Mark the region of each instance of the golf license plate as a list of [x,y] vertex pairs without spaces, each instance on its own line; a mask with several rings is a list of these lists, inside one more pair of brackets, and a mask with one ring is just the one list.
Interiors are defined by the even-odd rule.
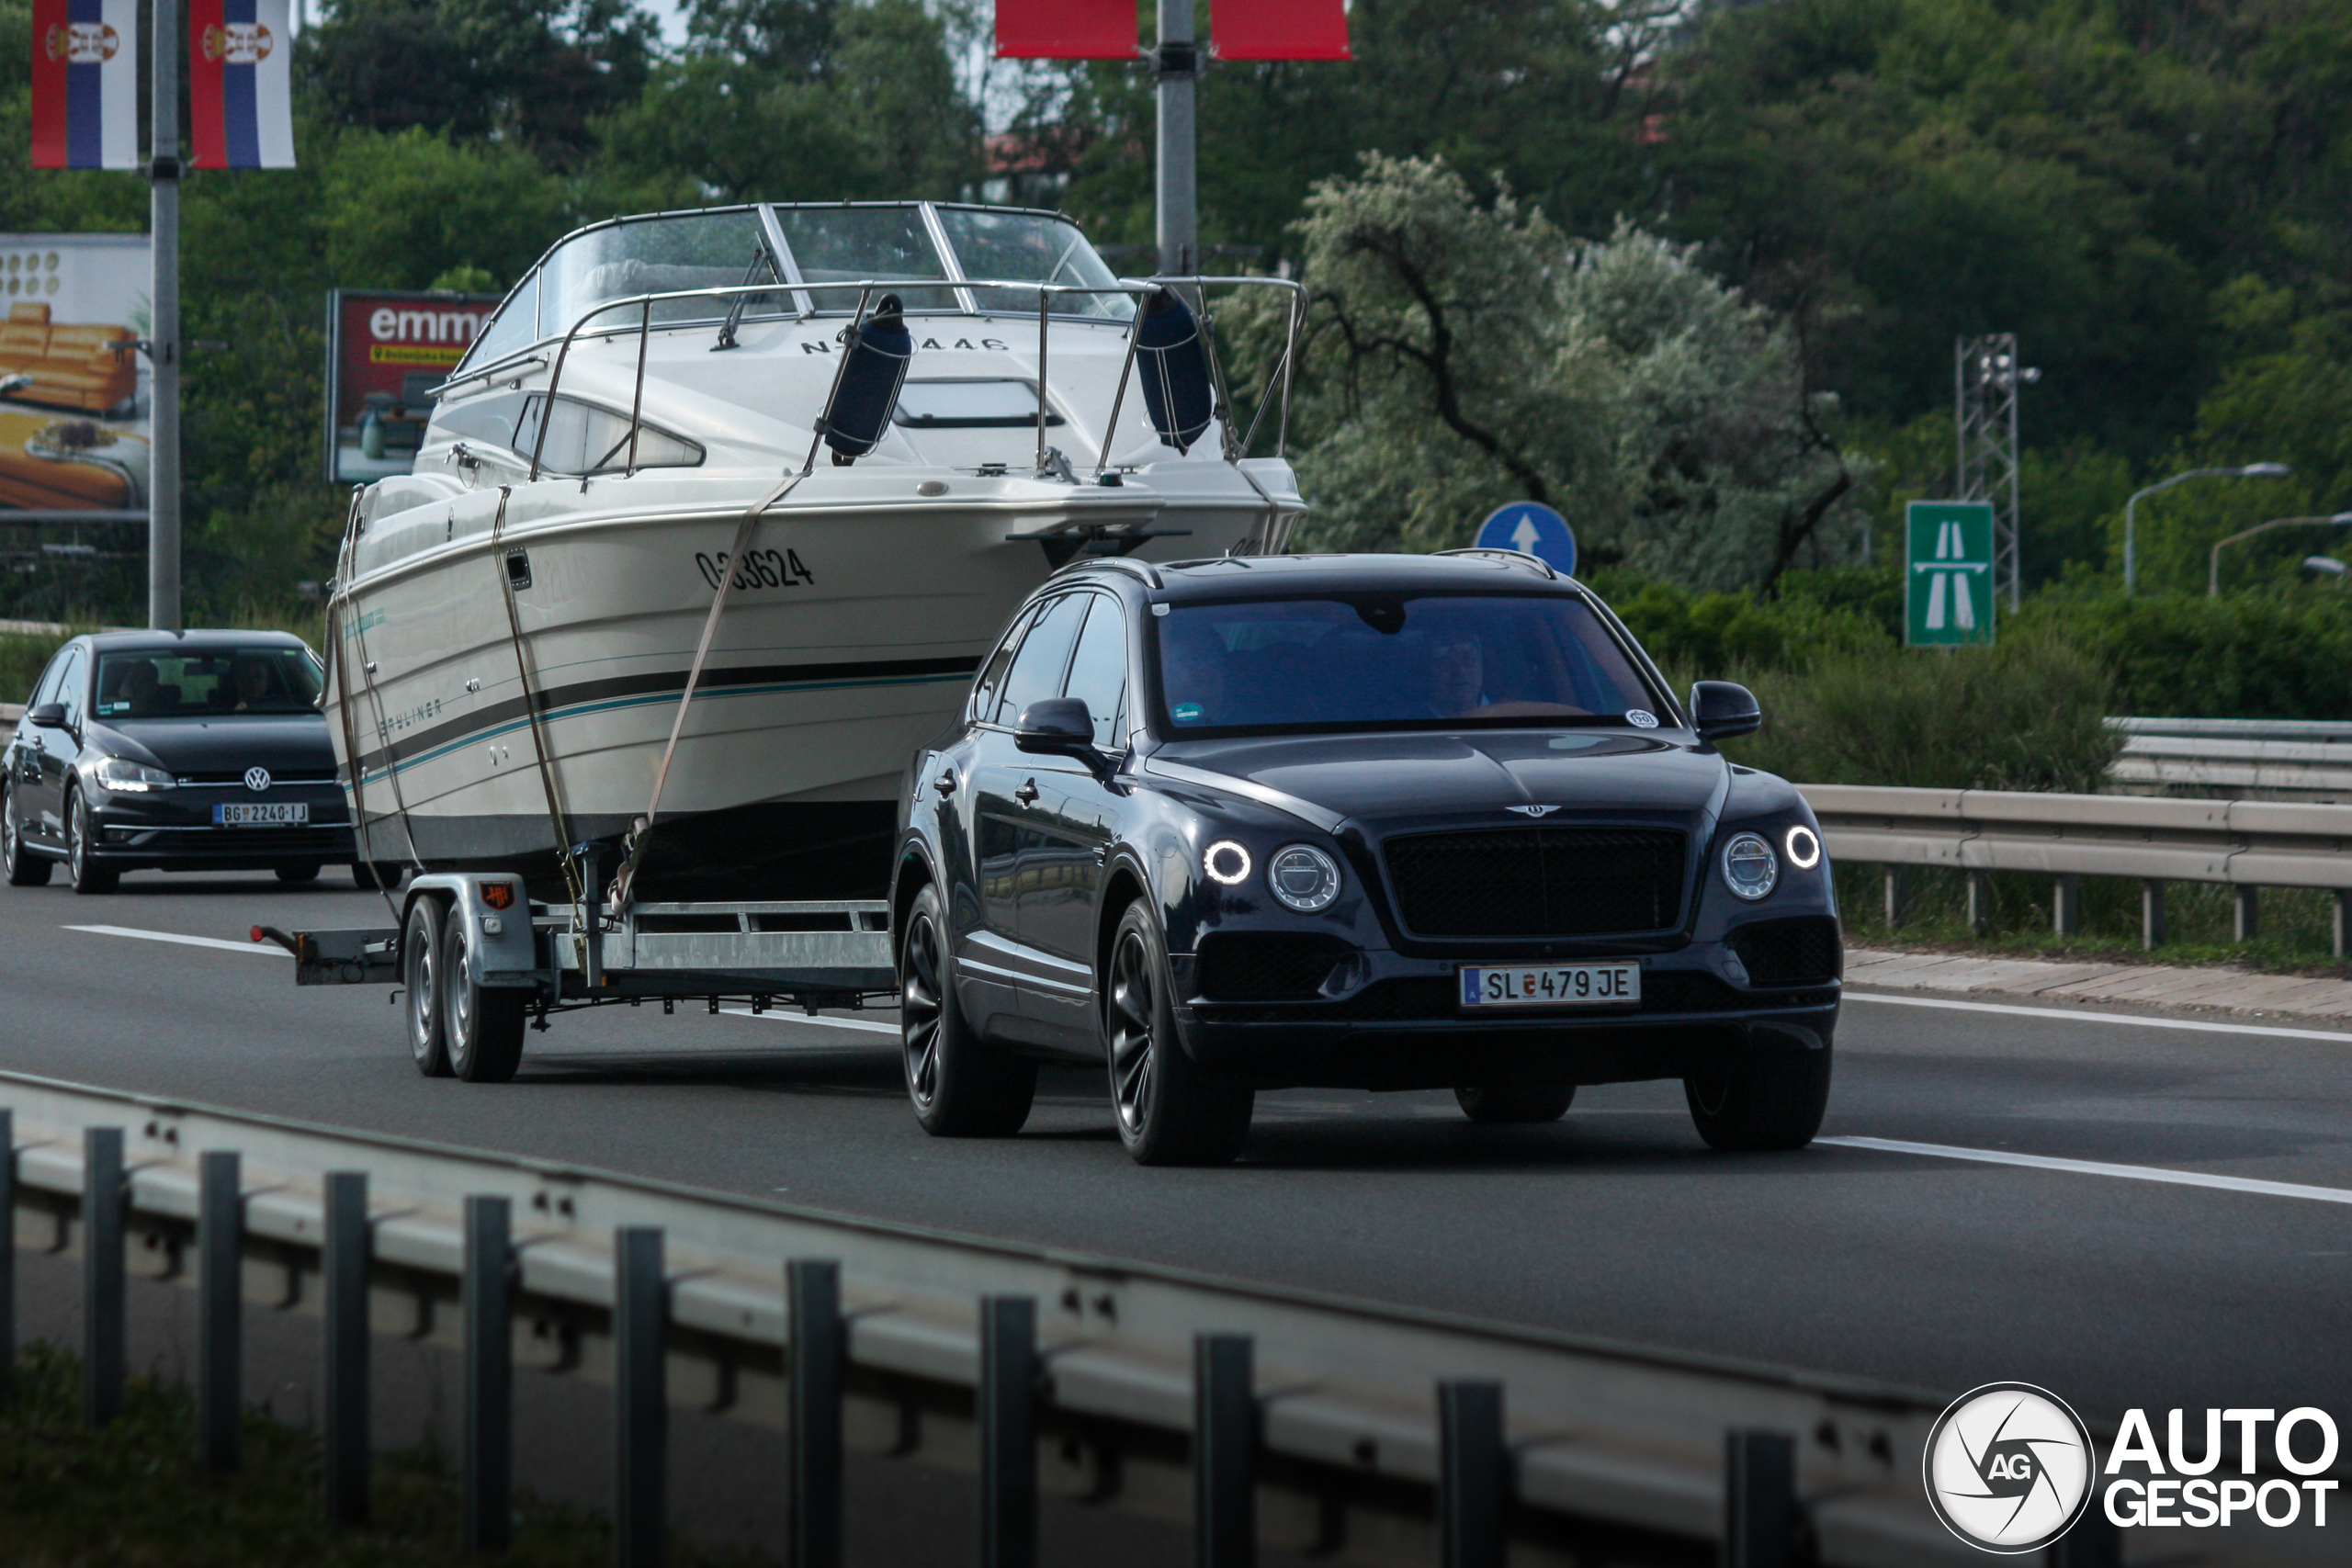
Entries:
[[303,802],[277,802],[274,803],[220,803],[213,806],[213,822],[217,825],[303,825],[308,823],[308,804]]
[[1641,993],[1640,966],[1634,963],[1527,966],[1464,966],[1460,970],[1461,1003],[1465,1009],[1633,1006],[1639,1002]]

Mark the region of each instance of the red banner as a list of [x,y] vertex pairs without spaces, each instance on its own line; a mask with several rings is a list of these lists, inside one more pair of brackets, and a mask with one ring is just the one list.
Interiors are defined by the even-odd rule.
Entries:
[[1222,60],[1346,60],[1351,57],[1343,0],[1212,0],[1212,32],[1214,55]]
[[1136,59],[1139,52],[1137,0],[996,0],[997,56],[1013,59]]

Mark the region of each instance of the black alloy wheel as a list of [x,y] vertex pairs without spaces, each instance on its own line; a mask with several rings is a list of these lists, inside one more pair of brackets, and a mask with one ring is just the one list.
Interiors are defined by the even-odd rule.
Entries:
[[1461,1110],[1472,1122],[1489,1125],[1536,1124],[1557,1122],[1572,1105],[1576,1089],[1574,1084],[1489,1086],[1460,1087],[1454,1092]]
[[440,1007],[447,1069],[468,1083],[503,1083],[511,1080],[516,1073],[525,1044],[526,990],[506,987],[484,987],[479,984],[462,918],[454,917],[444,919],[439,969],[442,994]]
[[119,883],[119,874],[101,868],[92,859],[90,840],[94,829],[85,797],[78,786],[69,788],[66,816],[67,855],[66,860],[69,882],[76,895],[103,895],[114,891]]
[[1111,1093],[1119,1135],[1131,1158],[1143,1165],[1222,1165],[1234,1160],[1246,1142],[1254,1103],[1253,1089],[1208,1082],[1176,1038],[1172,1005],[1172,984],[1162,939],[1148,908],[1138,899],[1125,909],[1113,939],[1108,974],[1102,987]]
[[8,885],[19,886],[37,886],[49,883],[54,864],[49,858],[33,852],[24,842],[18,815],[17,794],[14,780],[0,782],[0,863],[4,863]]
[[440,901],[428,895],[414,898],[404,919],[400,949],[404,1000],[403,1017],[412,1057],[421,1074],[428,1077],[447,1077],[451,1070],[447,1054],[440,978],[443,915]]
[[1762,1151],[1799,1149],[1813,1141],[1825,1114],[1831,1077],[1832,1050],[1826,1045],[1818,1050],[1754,1055],[1731,1059],[1685,1079],[1686,1099],[1698,1132],[1710,1147],[1721,1151]]
[[317,882],[322,869],[317,864],[300,864],[297,865],[285,865],[276,868],[276,877],[284,884],[301,885]]
[[935,885],[920,889],[909,914],[899,965],[904,1077],[916,1118],[927,1132],[937,1136],[1009,1136],[1018,1132],[1031,1113],[1036,1087],[1037,1065],[978,1036],[956,1000],[953,963],[943,909]]

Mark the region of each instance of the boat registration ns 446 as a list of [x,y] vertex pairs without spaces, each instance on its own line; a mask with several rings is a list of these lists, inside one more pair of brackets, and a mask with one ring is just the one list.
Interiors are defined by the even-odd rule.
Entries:
[[1635,963],[1531,966],[1464,966],[1460,971],[1464,1007],[1637,1006],[1641,998],[1640,967]]

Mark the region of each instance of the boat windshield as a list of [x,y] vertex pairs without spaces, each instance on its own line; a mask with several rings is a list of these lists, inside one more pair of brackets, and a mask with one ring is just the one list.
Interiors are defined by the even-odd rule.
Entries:
[[1587,602],[1568,595],[1398,595],[1394,593],[1176,606],[1157,621],[1164,735],[1176,736],[1377,729],[1656,725],[1656,699],[1626,654]]
[[[779,207],[773,209],[802,281],[834,285],[872,280],[892,284],[945,278],[948,275],[918,207]],[[956,310],[961,307],[953,288],[901,288],[897,290],[908,310]],[[858,306],[856,290],[831,288],[809,296],[814,310],[847,313]]]
[[[1080,229],[1070,222],[1026,212],[941,209],[939,215],[964,276],[1110,288],[1116,278]],[[1107,292],[1100,295],[1059,295],[1048,308],[1053,313],[1123,321],[1130,319],[1135,306],[1131,296]],[[1037,293],[1010,288],[974,289],[977,303],[982,310],[1036,312]]]
[[[561,335],[599,303],[647,294],[725,288],[773,280],[778,277],[756,209],[732,209],[631,220],[582,232],[560,244],[540,265],[537,317],[540,338]],[[725,300],[704,299],[663,302],[652,310],[655,322],[716,319],[728,313]],[[749,310],[763,314],[789,309],[788,297],[780,291],[774,297],[754,297]],[[589,324],[591,331],[636,325],[634,314],[616,311]]]

